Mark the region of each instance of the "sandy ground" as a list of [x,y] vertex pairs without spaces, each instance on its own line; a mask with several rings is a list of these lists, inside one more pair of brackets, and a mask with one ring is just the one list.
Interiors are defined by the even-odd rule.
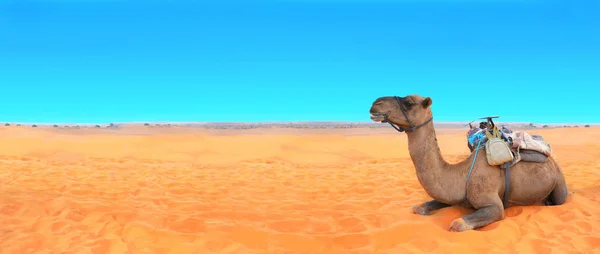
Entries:
[[[407,149],[406,136],[389,129],[299,131],[294,129],[278,130],[220,131],[134,128],[114,130],[32,128],[0,126],[0,253],[354,253],[600,253],[600,127],[536,130],[529,132],[543,135],[553,146],[554,156],[564,169],[570,193],[567,203],[556,207],[516,207],[506,210],[506,219],[476,231],[454,233],[446,231],[451,221],[471,211],[454,207],[443,209],[431,216],[414,215],[411,210],[412,205],[430,200],[418,182]],[[465,130],[438,130],[438,140],[446,161],[456,162],[467,157]]]

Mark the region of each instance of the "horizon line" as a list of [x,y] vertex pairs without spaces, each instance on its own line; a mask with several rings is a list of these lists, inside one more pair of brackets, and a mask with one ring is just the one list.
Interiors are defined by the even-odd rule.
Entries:
[[[20,122],[0,121],[2,127],[6,124],[24,124],[47,125],[59,124],[68,125],[104,125],[115,124],[126,125],[130,124],[134,125],[139,124],[210,124],[297,124],[302,123],[306,124],[314,123],[349,124],[387,124],[371,121],[337,121],[316,120],[312,121],[141,121],[119,122],[116,121],[112,122],[89,122],[85,123],[81,122]],[[600,125],[600,123],[592,122],[567,122],[559,123],[537,122],[510,122],[494,121],[501,125],[504,124],[528,124],[532,123],[538,125],[568,125],[579,124]],[[434,121],[434,124],[468,124],[468,121]],[[477,121],[471,121],[474,123],[479,121]],[[481,123],[485,119],[481,119]]]

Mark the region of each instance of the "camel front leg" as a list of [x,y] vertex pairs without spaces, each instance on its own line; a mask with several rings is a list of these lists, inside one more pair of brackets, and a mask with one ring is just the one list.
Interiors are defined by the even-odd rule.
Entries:
[[494,197],[490,197],[488,202],[483,203],[487,205],[480,205],[472,204],[477,210],[472,213],[455,220],[451,223],[449,231],[456,232],[460,232],[468,230],[476,229],[504,219],[504,213],[503,206],[502,202],[497,195]]
[[432,201],[425,202],[421,204],[413,206],[412,210],[413,210],[414,213],[424,215],[431,215],[434,211],[447,207],[452,206],[447,204],[439,202],[435,200],[430,200]]

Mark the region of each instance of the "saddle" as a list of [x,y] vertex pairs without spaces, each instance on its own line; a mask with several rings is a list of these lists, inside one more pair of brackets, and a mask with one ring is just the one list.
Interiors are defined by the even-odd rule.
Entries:
[[505,191],[503,203],[505,209],[507,209],[510,185],[510,167],[521,161],[541,163],[547,161],[552,151],[550,145],[544,141],[543,137],[536,135],[531,135],[523,131],[513,131],[503,126],[500,131],[491,119],[497,117],[485,117],[489,121],[480,123],[479,127],[474,127],[469,123],[470,129],[467,133],[468,146],[471,151],[478,149],[481,144],[485,144],[486,157],[489,165],[498,166],[505,171]]
[[[542,136],[536,135],[532,135],[523,131],[513,131],[505,127],[498,131],[500,132],[500,139],[508,145],[513,156],[511,166],[521,161],[528,162],[542,163],[547,161],[548,157],[551,157],[552,149],[550,144],[545,141]],[[484,129],[476,127],[471,127],[467,133],[468,147],[472,153],[480,139],[482,144],[486,144],[490,135],[485,134],[490,132],[487,127]],[[497,164],[492,162],[490,165],[495,164],[503,168],[507,167],[501,163]],[[498,152],[490,151],[494,154]],[[498,151],[502,152],[502,148]]]

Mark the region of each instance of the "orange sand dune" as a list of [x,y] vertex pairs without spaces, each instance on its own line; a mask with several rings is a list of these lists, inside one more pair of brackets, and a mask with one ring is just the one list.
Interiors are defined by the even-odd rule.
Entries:
[[[0,127],[0,253],[353,253],[600,253],[600,128],[556,129],[530,131],[544,136],[553,145],[555,157],[564,169],[570,192],[567,204],[555,207],[516,207],[506,210],[507,218],[477,231],[453,233],[447,231],[451,221],[467,213],[468,209],[454,207],[443,209],[431,216],[414,215],[410,210],[413,205],[430,199],[419,185],[407,149],[406,136],[387,129],[365,130],[352,134],[338,130],[321,130],[317,133],[292,129],[269,133],[270,130],[232,131],[215,134],[205,130],[156,129],[156,135],[141,127],[117,130],[54,130],[50,128]],[[438,131],[439,145],[447,161],[455,162],[466,157],[468,152],[464,130],[456,131]]]

